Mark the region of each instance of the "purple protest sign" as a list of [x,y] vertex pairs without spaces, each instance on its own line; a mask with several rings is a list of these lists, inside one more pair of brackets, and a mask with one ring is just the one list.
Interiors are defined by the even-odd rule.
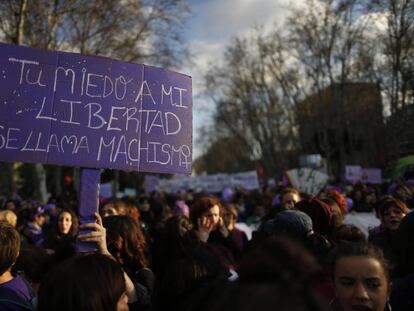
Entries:
[[107,168],[134,171],[191,174],[192,146],[192,94],[191,77],[163,69],[74,53],[52,52],[0,43],[0,161],[15,161],[96,168]]
[[381,169],[377,168],[364,168],[362,169],[361,180],[362,182],[374,184],[382,184],[383,180],[382,179],[382,173]]

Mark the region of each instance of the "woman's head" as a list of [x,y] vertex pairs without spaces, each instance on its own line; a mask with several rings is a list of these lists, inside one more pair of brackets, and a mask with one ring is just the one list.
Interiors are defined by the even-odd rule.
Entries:
[[20,244],[20,238],[18,233],[12,225],[5,221],[0,221],[0,246],[1,244],[0,251],[0,275],[7,271],[12,267],[16,260],[19,254]]
[[9,210],[3,210],[5,211],[0,211],[0,221],[5,221],[12,225],[15,228],[17,224],[17,216],[13,211]]
[[128,207],[126,202],[122,200],[116,199],[105,204],[102,208],[101,212],[101,216],[104,217],[118,215],[126,215],[128,211]]
[[212,222],[216,226],[218,225],[223,214],[222,210],[222,206],[218,198],[211,196],[206,196],[200,198],[195,202],[190,211],[190,219],[195,227],[198,228],[198,223],[202,218],[206,218]]
[[280,200],[282,207],[286,209],[290,209],[294,208],[296,203],[300,201],[300,195],[299,191],[293,188],[289,188],[289,187],[281,191],[280,196]]
[[38,311],[53,311],[57,310],[64,311],[70,311],[74,310],[85,311],[123,311],[128,310],[124,275],[121,266],[113,260],[106,256],[98,254],[90,254],[88,255],[78,255],[67,260],[60,264],[50,271],[40,286],[38,297]]
[[78,219],[76,215],[73,211],[69,210],[64,210],[59,213],[58,218],[57,226],[59,235],[66,235],[75,236],[78,232],[78,228],[79,224]]
[[402,220],[409,211],[405,203],[400,200],[390,196],[385,196],[378,201],[375,206],[376,211],[381,220],[381,224],[386,228],[392,231],[397,230]]
[[118,261],[122,263],[124,267],[127,271],[146,267],[148,266],[148,261],[145,255],[146,247],[146,243],[144,235],[138,223],[128,216],[110,216],[103,218],[103,225],[106,229],[107,242],[108,248],[111,253]]
[[229,203],[225,203],[224,205],[223,203],[223,220],[225,225],[229,230],[234,228],[235,224],[236,224],[238,216],[238,213],[236,207],[235,208],[234,204]]
[[343,243],[333,252],[332,261],[332,273],[337,301],[343,311],[360,310],[385,311],[384,309],[390,294],[390,283],[388,267],[381,250],[365,243]]

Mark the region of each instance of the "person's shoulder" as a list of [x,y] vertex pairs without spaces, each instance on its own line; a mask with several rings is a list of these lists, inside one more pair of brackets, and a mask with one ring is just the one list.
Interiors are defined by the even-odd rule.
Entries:
[[17,276],[8,282],[0,284],[0,310],[5,311],[35,310],[35,297],[33,294],[30,301],[18,293],[18,288],[23,288],[31,293],[33,293],[29,285],[19,276]]

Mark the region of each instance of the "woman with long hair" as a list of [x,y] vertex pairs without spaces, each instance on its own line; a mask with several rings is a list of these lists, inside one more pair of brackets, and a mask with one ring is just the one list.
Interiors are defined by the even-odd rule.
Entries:
[[135,220],[128,216],[124,215],[110,216],[103,218],[103,225],[106,230],[107,247],[112,256],[121,264],[124,270],[133,282],[139,295],[140,306],[141,310],[149,309],[151,305],[151,294],[153,290],[154,282],[154,275],[152,271],[149,267],[150,263],[148,256],[147,244],[141,228]]
[[78,233],[79,225],[78,217],[76,215],[73,211],[68,209],[64,209],[58,214],[57,221],[53,224],[51,229],[42,246],[47,249],[51,250],[59,256],[66,257],[70,256],[74,252],[76,239]]
[[109,257],[101,254],[91,254],[87,255],[78,255],[69,259],[52,269],[40,286],[38,300],[38,311],[71,311],[75,310],[80,311],[128,311],[128,298],[126,294],[126,288],[124,274],[120,265]]

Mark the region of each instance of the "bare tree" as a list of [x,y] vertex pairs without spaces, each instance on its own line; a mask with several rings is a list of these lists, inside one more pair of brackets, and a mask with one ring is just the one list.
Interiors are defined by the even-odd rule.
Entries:
[[[207,94],[212,94],[217,106],[213,137],[227,141],[238,142],[239,146],[244,146],[243,160],[247,156],[252,161],[259,161],[263,163],[267,172],[273,175],[281,171],[285,164],[284,159],[280,157],[280,152],[295,148],[297,145],[294,115],[294,108],[297,92],[296,82],[298,81],[295,70],[290,67],[284,60],[288,53],[284,48],[283,39],[275,33],[267,36],[258,28],[250,38],[236,38],[228,48],[225,57],[225,65],[218,67],[213,67],[206,76]],[[239,156],[234,152],[235,159]]]
[[[345,147],[342,143],[342,134],[349,131],[340,114],[343,109],[344,87],[345,83],[362,77],[358,68],[358,60],[364,45],[364,30],[370,19],[358,20],[364,10],[358,0],[342,0],[338,1],[332,0],[307,0],[302,8],[292,9],[292,14],[288,20],[287,25],[290,31],[290,43],[297,59],[301,64],[307,83],[306,93],[318,94],[320,103],[324,100],[324,91],[328,86],[338,84],[340,88],[335,108],[335,122],[339,130],[332,131],[328,126],[331,121],[328,111],[323,111],[322,123],[325,131],[321,132],[318,138],[318,144],[328,160],[328,166],[335,156],[338,161],[338,167],[332,168],[334,173],[338,173],[343,168],[345,159]],[[336,144],[332,144],[332,140],[337,142]]]
[[390,107],[390,113],[393,114],[408,104],[413,103],[414,87],[414,67],[413,63],[414,57],[414,1],[410,0],[371,0],[368,7],[368,12],[375,13],[386,22],[385,29],[376,39],[378,46],[377,53],[379,54],[378,61],[376,65],[377,75],[381,77],[381,86],[387,97]]

